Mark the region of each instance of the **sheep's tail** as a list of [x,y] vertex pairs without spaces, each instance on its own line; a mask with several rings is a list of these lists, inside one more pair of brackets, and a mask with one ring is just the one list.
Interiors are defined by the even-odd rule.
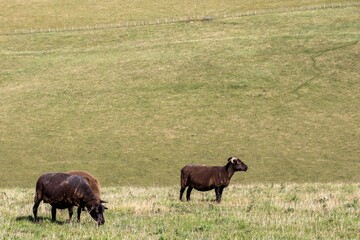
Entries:
[[183,188],[187,186],[188,178],[187,174],[185,173],[184,168],[181,170],[180,184],[182,189]]
[[43,185],[41,181],[38,181],[36,185],[35,195],[34,197],[34,201],[35,203],[42,200],[43,190]]

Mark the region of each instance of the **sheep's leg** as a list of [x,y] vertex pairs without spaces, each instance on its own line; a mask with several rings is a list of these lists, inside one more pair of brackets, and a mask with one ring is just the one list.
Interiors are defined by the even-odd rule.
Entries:
[[218,203],[219,199],[219,187],[215,187],[216,200]]
[[220,192],[219,197],[219,204],[221,202],[223,190],[224,190],[224,187],[220,187],[219,194]]
[[73,207],[69,207],[68,209],[69,215],[69,223],[71,223],[73,214]]
[[180,190],[180,198],[179,196],[180,201],[182,201],[182,197],[186,187],[182,187]]
[[222,187],[215,187],[216,199],[216,200],[219,204],[221,201],[222,193],[224,188]]
[[186,195],[187,201],[190,201],[190,195],[193,188],[194,187],[190,187],[190,185],[187,190],[187,194]]
[[79,206],[77,210],[77,221],[80,222],[80,216],[82,211],[82,207]]
[[55,222],[56,220],[56,207],[52,206],[51,212],[52,218],[52,222]]
[[36,200],[33,207],[34,221],[37,222],[39,221],[37,215],[38,207],[41,201],[38,201]]

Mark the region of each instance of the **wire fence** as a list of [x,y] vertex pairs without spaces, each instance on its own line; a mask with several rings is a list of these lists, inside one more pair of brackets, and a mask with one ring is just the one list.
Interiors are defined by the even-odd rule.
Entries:
[[134,21],[129,21],[117,23],[104,24],[100,24],[81,26],[71,26],[40,28],[19,29],[7,30],[0,30],[0,35],[7,35],[30,34],[62,32],[80,31],[101,30],[106,29],[125,28],[142,26],[146,26],[168,24],[185,22],[206,21],[210,21],[222,19],[227,19],[251,16],[258,15],[262,15],[278,13],[283,13],[301,11],[305,11],[318,10],[332,8],[342,8],[356,6],[360,6],[360,2],[353,2],[351,3],[338,3],[328,4],[309,6],[304,6],[288,8],[273,9],[261,10],[255,10],[237,13],[230,13],[218,14],[203,16],[192,16],[172,18],[158,19],[154,20]]

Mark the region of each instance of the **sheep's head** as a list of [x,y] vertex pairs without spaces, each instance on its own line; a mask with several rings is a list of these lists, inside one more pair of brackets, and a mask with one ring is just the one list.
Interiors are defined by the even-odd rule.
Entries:
[[230,157],[228,160],[228,164],[231,164],[234,170],[237,171],[247,171],[248,168],[246,164],[242,162],[239,158],[235,157]]
[[[105,209],[108,209],[101,203],[95,203],[91,208],[89,211],[90,214],[93,219],[97,222],[98,226],[104,224],[105,222],[104,216],[103,214]],[[101,200],[101,202],[105,202],[103,201]]]

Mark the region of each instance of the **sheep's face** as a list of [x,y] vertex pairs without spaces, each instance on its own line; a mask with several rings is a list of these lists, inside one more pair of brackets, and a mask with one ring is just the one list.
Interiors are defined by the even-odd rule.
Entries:
[[105,223],[104,215],[103,214],[105,209],[108,209],[103,205],[98,203],[94,205],[90,211],[90,214],[92,218],[96,221],[98,225],[101,225]]
[[248,168],[246,164],[242,162],[239,158],[235,157],[230,157],[228,160],[232,165],[235,171],[247,171]]

